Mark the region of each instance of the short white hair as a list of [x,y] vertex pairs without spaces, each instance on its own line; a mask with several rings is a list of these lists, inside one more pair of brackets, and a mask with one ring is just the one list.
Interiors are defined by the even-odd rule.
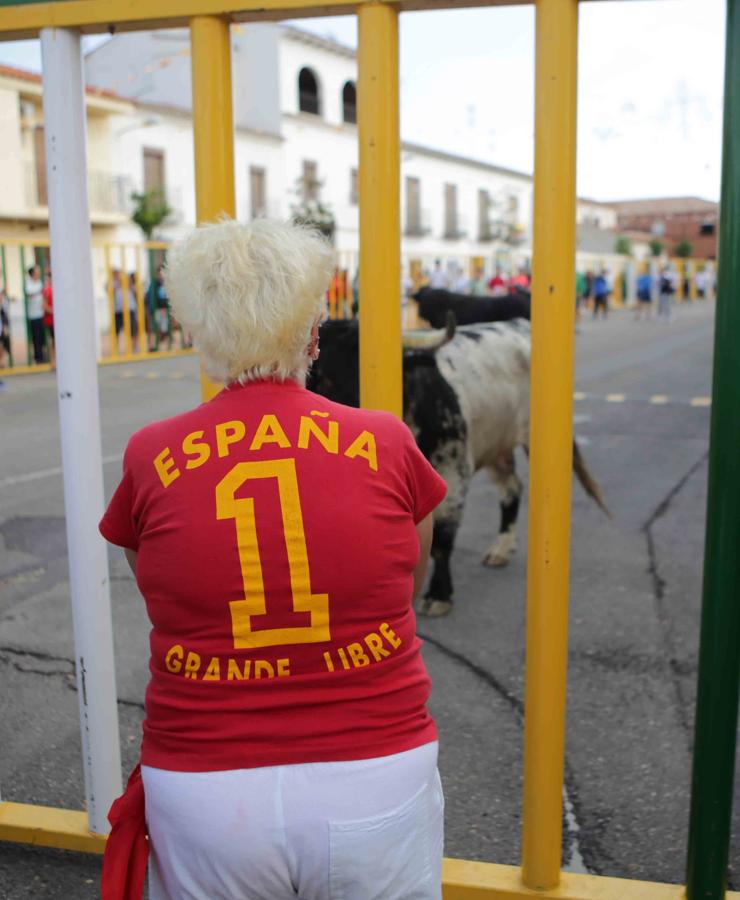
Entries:
[[246,381],[264,378],[303,381],[310,363],[307,353],[312,326],[319,320],[325,307],[325,293],[333,267],[333,253],[327,241],[314,229],[268,219],[258,219],[248,225],[224,218],[217,223],[201,225],[169,252],[165,274],[166,286],[175,318],[194,339],[202,355],[204,368],[209,377],[219,382]]

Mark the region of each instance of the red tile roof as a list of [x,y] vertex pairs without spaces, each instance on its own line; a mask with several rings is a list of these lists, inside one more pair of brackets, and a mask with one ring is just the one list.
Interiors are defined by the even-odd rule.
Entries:
[[[26,70],[0,64],[0,76],[13,78],[35,84],[42,84],[42,78],[40,74]],[[86,93],[95,96],[105,97],[105,98],[127,102],[127,99],[110,90],[97,88],[92,86],[86,86]]]

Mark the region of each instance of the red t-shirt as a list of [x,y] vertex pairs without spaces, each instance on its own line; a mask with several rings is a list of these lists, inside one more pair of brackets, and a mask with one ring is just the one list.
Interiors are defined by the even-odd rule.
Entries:
[[136,577],[153,626],[142,757],[143,764],[173,770],[198,771],[377,757],[407,750],[437,738],[426,704],[431,685],[421,657],[411,602],[418,543],[415,525],[442,501],[447,487],[420,452],[406,426],[390,414],[350,408],[331,402],[295,384],[264,381],[230,388],[190,412],[147,426],[132,436],[124,456],[123,477],[100,524],[101,534],[112,543],[138,551]]

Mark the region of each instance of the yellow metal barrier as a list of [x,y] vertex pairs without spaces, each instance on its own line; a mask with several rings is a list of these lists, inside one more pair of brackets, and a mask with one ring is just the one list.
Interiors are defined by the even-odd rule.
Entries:
[[[443,896],[448,899],[550,897],[562,900],[676,900],[684,895],[682,887],[560,873],[565,720],[572,431],[574,298],[577,0],[536,0],[536,93],[531,431],[525,744],[522,868],[446,859]],[[239,0],[67,0],[63,3],[21,3],[0,7],[0,38],[34,37],[42,27],[81,28],[88,32],[191,24],[197,220],[212,221],[221,211],[234,216],[233,130],[228,16],[240,20],[356,12],[359,20],[360,271],[363,324],[361,331],[361,396],[363,405],[401,413],[399,158],[398,83],[398,10],[467,5],[463,0],[404,0],[396,4],[374,0],[320,0]],[[99,852],[100,837],[86,847],[79,813],[0,802],[0,838]],[[115,334],[115,300],[111,248],[104,248],[111,330],[111,359],[132,356],[128,280],[121,250],[125,354],[120,355]],[[140,315],[145,311],[137,256],[136,299]],[[21,248],[49,246],[37,239],[18,242]],[[491,0],[491,5],[514,5],[514,0]],[[332,288],[335,308],[342,288]],[[214,388],[203,379],[205,396]]]
[[532,889],[548,890],[558,886],[562,839],[562,808],[564,764],[572,444],[573,371],[574,367],[576,85],[578,0],[538,0],[536,15],[536,89],[532,333],[529,532],[527,579],[527,622],[522,869],[523,884]]

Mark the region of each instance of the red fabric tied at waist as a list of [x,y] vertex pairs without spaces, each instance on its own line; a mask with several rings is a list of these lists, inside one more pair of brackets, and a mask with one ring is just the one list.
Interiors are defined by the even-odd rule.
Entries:
[[142,900],[149,850],[149,843],[146,829],[144,788],[141,776],[141,766],[137,764],[130,776],[124,793],[112,804],[108,817],[112,828],[105,847],[101,883],[101,900]]

